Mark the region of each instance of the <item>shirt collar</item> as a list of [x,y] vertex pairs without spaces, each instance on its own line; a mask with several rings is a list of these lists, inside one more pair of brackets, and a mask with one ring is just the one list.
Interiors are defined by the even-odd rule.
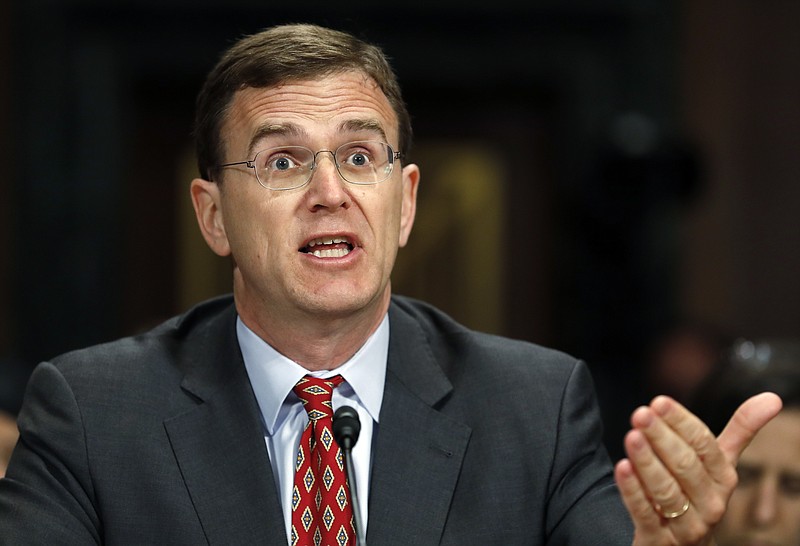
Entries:
[[281,354],[250,330],[238,316],[236,326],[238,339],[247,372],[261,411],[266,431],[271,436],[280,425],[278,419],[281,407],[294,386],[305,374],[324,378],[339,374],[343,376],[346,382],[340,389],[344,390],[343,394],[352,389],[353,395],[368,412],[374,421],[378,423],[383,394],[388,354],[389,336],[389,322],[387,313],[379,326],[360,349],[346,362],[335,370],[314,372],[310,372],[295,362]]

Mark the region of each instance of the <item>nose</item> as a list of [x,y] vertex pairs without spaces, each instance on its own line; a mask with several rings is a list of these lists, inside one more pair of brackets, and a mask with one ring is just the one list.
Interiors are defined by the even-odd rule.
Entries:
[[773,479],[762,479],[754,493],[751,505],[751,517],[753,522],[761,526],[766,526],[773,522],[777,518],[779,511],[778,484]]
[[336,167],[333,152],[328,150],[321,150],[315,154],[315,165],[312,172],[312,177],[308,185],[307,196],[310,210],[335,210],[339,208],[349,208],[351,201],[350,195]]

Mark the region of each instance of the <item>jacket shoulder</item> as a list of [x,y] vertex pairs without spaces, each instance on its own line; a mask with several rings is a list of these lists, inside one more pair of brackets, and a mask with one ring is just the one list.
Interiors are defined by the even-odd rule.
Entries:
[[134,380],[138,377],[152,384],[153,378],[172,373],[178,378],[198,364],[198,356],[204,354],[205,347],[235,335],[235,311],[231,296],[225,296],[202,302],[180,315],[171,318],[147,331],[101,344],[68,352],[54,358],[49,362],[74,386],[84,382],[111,385],[127,380]]
[[392,304],[394,315],[415,322],[424,333],[433,353],[448,375],[450,366],[458,363],[459,367],[470,364],[490,366],[492,370],[504,373],[534,373],[539,376],[549,370],[561,375],[570,373],[579,360],[569,354],[531,342],[477,331],[469,328],[458,322],[444,312],[429,304],[415,299],[401,296],[393,296]]

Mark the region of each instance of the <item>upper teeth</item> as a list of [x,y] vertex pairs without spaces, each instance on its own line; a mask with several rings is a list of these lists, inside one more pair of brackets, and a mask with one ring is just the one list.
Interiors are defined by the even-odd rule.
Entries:
[[321,239],[316,239],[308,243],[308,247],[313,247],[317,245],[334,244],[343,243],[347,243],[347,240],[344,238],[319,238]]

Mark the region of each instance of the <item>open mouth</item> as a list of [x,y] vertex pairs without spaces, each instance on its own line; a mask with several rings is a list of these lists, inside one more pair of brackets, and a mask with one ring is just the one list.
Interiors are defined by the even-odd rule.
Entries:
[[305,247],[300,248],[300,252],[311,254],[318,258],[340,258],[345,256],[353,250],[354,246],[352,242],[346,237],[324,237],[310,240]]

